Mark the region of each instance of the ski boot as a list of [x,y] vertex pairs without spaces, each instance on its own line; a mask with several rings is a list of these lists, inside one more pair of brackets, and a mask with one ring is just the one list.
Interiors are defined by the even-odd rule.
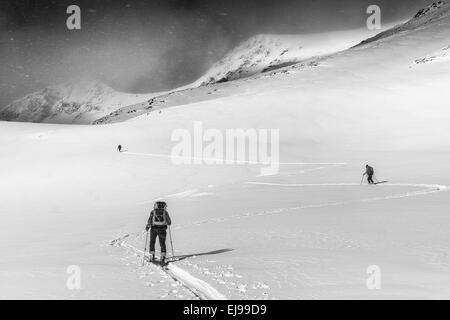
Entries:
[[154,252],[150,252],[150,256],[149,261],[153,263],[154,261],[155,263],[155,253]]
[[161,263],[162,265],[166,265],[166,253],[162,252],[161,255]]

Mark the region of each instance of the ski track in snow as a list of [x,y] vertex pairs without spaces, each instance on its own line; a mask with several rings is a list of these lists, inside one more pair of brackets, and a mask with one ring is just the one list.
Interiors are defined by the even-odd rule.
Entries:
[[167,199],[191,197],[195,197],[198,192],[198,189],[194,189],[190,190],[187,190],[172,194],[170,194],[146,201],[141,202],[138,204],[142,205],[152,203],[152,204],[156,201]]
[[[202,300],[227,300],[227,297],[218,291],[216,289],[206,282],[193,276],[189,273],[181,268],[177,266],[173,263],[169,263],[165,271],[173,280],[180,283],[192,293],[196,297]],[[130,249],[136,253],[143,257],[145,252],[125,242],[125,239],[129,237],[129,234],[122,237],[114,240],[110,242],[111,245],[116,246],[124,247]],[[164,269],[154,266],[157,268]]]
[[[397,184],[389,183],[377,185],[377,187],[408,187],[425,188],[417,191],[413,191],[385,196],[343,201],[332,202],[297,206],[293,207],[281,208],[274,210],[251,212],[224,217],[204,220],[174,227],[172,228],[176,230],[192,226],[197,226],[214,223],[219,223],[231,220],[245,218],[268,215],[285,213],[290,211],[313,208],[319,208],[335,206],[340,206],[350,204],[366,202],[370,202],[410,197],[433,194],[433,193],[449,191],[450,187],[436,184],[413,184],[401,183]],[[254,182],[246,182],[246,184],[255,185],[286,187],[324,187],[333,186],[360,186],[360,184],[354,183],[333,183],[311,184],[288,184],[276,183]]]
[[[278,173],[278,175],[290,175],[303,174],[309,172],[338,167],[346,166],[348,163],[342,163],[310,162],[287,162],[285,163],[276,163],[279,165],[302,165],[311,166],[318,165],[319,167],[308,169],[302,170],[298,172],[294,173],[290,173],[284,174]],[[206,192],[201,192],[197,189],[191,189],[171,194],[164,195],[153,199],[140,202],[137,204],[144,205],[157,201],[169,198],[181,198],[190,197],[205,196],[213,194]],[[161,154],[149,154],[141,153],[121,152],[123,153],[133,155],[141,155],[146,156],[168,158],[172,157],[167,155]],[[235,163],[238,164],[263,164],[261,163],[254,163],[250,162],[242,163]],[[186,158],[178,157],[181,159],[186,159]],[[189,159],[198,159],[196,158],[187,158]],[[210,158],[206,160],[211,160]],[[205,160],[205,158],[202,159]]]
[[331,166],[346,165],[346,163],[324,163],[302,162],[283,162],[261,161],[251,161],[247,160],[227,159],[213,158],[203,157],[184,157],[173,155],[162,154],[148,153],[141,153],[125,151],[121,153],[128,155],[143,156],[151,157],[181,160],[187,161],[186,160],[192,161],[213,162],[227,164],[231,164],[242,165],[244,164],[257,165],[316,165]]

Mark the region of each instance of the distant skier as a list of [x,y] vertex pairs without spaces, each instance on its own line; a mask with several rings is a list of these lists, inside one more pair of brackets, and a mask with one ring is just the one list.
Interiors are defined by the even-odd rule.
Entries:
[[367,180],[369,184],[375,184],[373,180],[374,171],[373,167],[372,167],[368,165],[366,165],[366,170],[364,174],[363,175],[363,179],[366,174],[367,176]]
[[122,152],[122,146],[120,145],[118,145],[118,151],[121,152]]
[[162,201],[158,201],[154,203],[154,208],[151,212],[145,229],[147,233],[150,228],[150,261],[155,261],[155,247],[156,239],[158,236],[161,249],[161,263],[165,263],[166,253],[166,243],[167,227],[171,225],[171,220],[169,214],[166,209],[167,209],[167,204]]

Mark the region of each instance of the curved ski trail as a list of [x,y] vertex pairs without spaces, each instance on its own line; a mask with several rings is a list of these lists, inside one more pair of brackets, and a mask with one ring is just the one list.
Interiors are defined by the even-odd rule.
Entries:
[[[413,184],[401,183],[397,184],[389,183],[379,185],[376,187],[386,187],[390,186],[401,187],[406,187],[425,188],[421,190],[395,194],[386,196],[359,199],[324,203],[313,204],[282,208],[271,210],[260,211],[243,213],[225,217],[209,219],[175,227],[174,230],[180,229],[192,226],[199,226],[204,224],[219,223],[230,220],[275,214],[279,214],[294,210],[338,206],[357,203],[378,201],[425,195],[441,192],[449,191],[450,187],[437,184]],[[310,184],[289,184],[277,183],[255,182],[246,182],[246,184],[267,186],[288,187],[318,187],[327,186],[361,186],[357,183],[332,183]]]

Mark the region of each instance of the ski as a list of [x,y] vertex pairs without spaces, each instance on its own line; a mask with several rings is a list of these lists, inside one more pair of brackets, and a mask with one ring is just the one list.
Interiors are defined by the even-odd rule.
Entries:
[[170,261],[166,260],[164,263],[159,259],[154,259],[156,260],[151,261],[149,257],[145,257],[145,261],[152,264],[162,268],[164,270],[168,270],[168,264],[173,261]]
[[167,268],[169,263],[170,262],[165,261],[167,262],[163,262],[159,260],[155,260],[153,261],[149,261],[149,262],[162,268]]
[[145,261],[156,266],[160,267],[162,271],[166,273],[169,276],[176,282],[187,289],[188,290],[195,296],[199,299],[202,300],[203,298],[196,290],[192,288],[187,285],[181,280],[176,277],[170,270],[168,266],[170,264],[169,263],[177,261],[176,257],[169,260],[168,260],[164,263],[163,264],[159,258],[154,260],[155,261],[150,261],[150,257],[145,256]]
[[380,184],[387,183],[390,181],[382,181],[374,183],[375,185]]

